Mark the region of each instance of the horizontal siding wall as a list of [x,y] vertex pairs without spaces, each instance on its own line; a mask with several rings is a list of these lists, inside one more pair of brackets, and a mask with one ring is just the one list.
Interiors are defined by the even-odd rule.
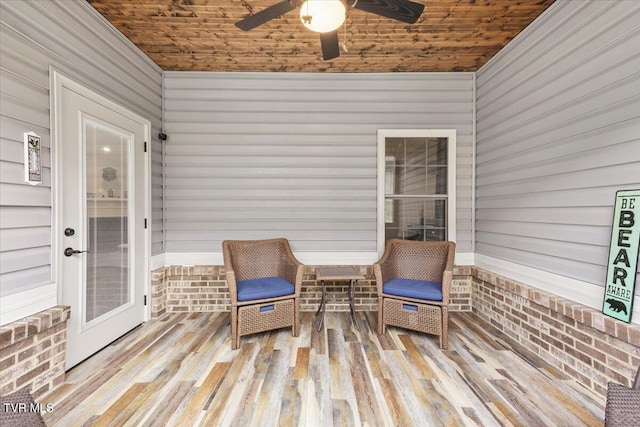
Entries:
[[[63,74],[150,120],[152,124],[154,192],[154,252],[162,252],[162,218],[161,145],[156,139],[161,125],[161,70],[117,32],[84,1],[1,1],[0,6],[0,148],[0,229],[0,289],[3,297],[52,283],[54,278],[51,264],[52,226],[52,149],[51,144],[49,84],[49,65],[53,66]],[[42,138],[43,182],[35,187],[24,182],[23,132],[35,131]]]
[[559,1],[477,73],[476,253],[534,268],[598,286],[604,286],[613,215],[614,198],[617,190],[640,188],[640,1]]
[[222,240],[287,237],[296,251],[315,251],[376,252],[376,135],[379,128],[453,128],[457,130],[457,230],[459,252],[471,252],[473,111],[473,75],[468,73],[329,74],[263,73],[221,73],[167,72],[165,76],[165,120],[168,139],[165,148],[166,155],[165,222],[167,252],[220,252]]

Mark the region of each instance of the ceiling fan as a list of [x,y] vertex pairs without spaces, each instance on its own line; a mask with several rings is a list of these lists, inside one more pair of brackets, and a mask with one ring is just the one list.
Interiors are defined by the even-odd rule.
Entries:
[[[329,3],[329,0],[287,0],[283,0],[254,14],[250,15],[234,24],[239,28],[248,31],[279,17],[301,6],[301,19],[306,27],[320,33],[321,46],[324,60],[330,60],[336,58],[340,55],[339,48],[338,34],[337,30],[344,20],[344,9],[341,19],[335,28],[324,31],[311,28],[313,14],[304,10],[311,7],[311,2],[320,7],[323,2]],[[344,0],[349,3],[349,7],[361,10],[392,19],[412,24],[417,21],[424,9],[423,4],[407,0]],[[338,7],[344,8],[340,1],[331,3],[339,3]]]

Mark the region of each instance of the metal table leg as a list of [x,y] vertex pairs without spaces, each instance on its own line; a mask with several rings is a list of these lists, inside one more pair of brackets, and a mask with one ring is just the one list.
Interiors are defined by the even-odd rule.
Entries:
[[355,288],[357,284],[358,280],[350,280],[349,299],[349,303],[352,319],[358,331],[360,331],[360,327],[357,321],[355,313],[354,300]]
[[326,281],[322,280],[321,281],[322,292],[320,305],[317,312],[316,311],[316,316],[321,313],[321,316],[317,327],[317,331],[320,332],[321,331],[324,320],[325,313],[326,295],[325,282]]

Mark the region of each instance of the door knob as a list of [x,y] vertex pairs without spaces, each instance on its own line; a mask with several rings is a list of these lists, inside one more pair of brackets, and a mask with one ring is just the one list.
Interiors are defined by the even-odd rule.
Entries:
[[68,257],[72,256],[73,254],[77,254],[86,252],[86,253],[90,252],[87,250],[83,251],[77,250],[72,249],[74,248],[68,247],[64,250],[64,255]]

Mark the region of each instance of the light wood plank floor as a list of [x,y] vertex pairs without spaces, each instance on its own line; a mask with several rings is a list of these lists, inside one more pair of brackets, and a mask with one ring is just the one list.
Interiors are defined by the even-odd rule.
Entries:
[[604,399],[588,391],[542,360],[519,347],[502,334],[470,313],[452,313],[450,321],[449,351],[439,350],[437,337],[391,327],[383,337],[375,333],[376,313],[357,312],[363,330],[357,331],[352,325],[348,313],[327,313],[324,331],[316,333],[314,313],[302,313],[300,337],[292,338],[290,329],[243,337],[240,350],[231,351],[228,313],[172,314],[144,324],[67,373],[66,383],[40,401],[54,404],[54,410],[46,415],[48,426],[419,426],[602,426]]

